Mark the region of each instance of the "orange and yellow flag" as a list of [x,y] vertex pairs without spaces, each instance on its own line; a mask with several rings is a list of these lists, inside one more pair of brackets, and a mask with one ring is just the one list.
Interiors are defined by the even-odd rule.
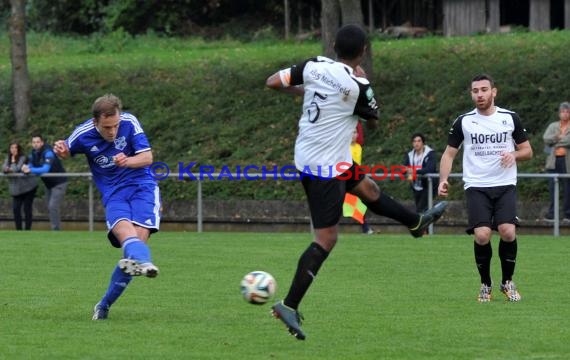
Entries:
[[366,212],[367,208],[365,204],[356,196],[348,193],[346,193],[343,205],[343,217],[351,217],[358,221],[362,225],[364,222],[364,216]]

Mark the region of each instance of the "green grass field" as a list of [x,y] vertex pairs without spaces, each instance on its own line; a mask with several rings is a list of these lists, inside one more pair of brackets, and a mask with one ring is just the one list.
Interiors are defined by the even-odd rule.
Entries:
[[[0,292],[0,359],[296,359],[567,359],[570,354],[570,310],[567,255],[569,239],[544,236],[520,236],[516,281],[523,297],[521,303],[507,303],[495,287],[495,301],[485,304],[475,302],[479,281],[473,261],[472,240],[468,235],[440,235],[418,240],[405,235],[376,235],[342,234],[338,245],[325,264],[301,306],[307,340],[303,342],[290,337],[282,324],[269,315],[270,305],[252,306],[240,298],[239,285],[242,275],[253,270],[266,270],[274,275],[278,283],[277,298],[285,296],[299,255],[311,240],[310,234],[203,233],[160,232],[152,240],[153,259],[162,271],[157,279],[136,278],[111,310],[108,321],[91,321],[92,307],[104,292],[111,272],[121,252],[109,246],[103,232],[17,232],[3,231],[0,236],[1,259]],[[493,273],[496,284],[501,280],[495,236],[494,241]]]

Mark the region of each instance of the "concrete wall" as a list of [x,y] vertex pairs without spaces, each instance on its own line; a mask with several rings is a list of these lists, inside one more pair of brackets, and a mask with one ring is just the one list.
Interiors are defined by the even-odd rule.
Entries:
[[[304,201],[256,201],[252,200],[236,201],[221,201],[203,200],[203,231],[226,231],[301,232],[310,231],[310,223],[308,207]],[[196,231],[197,208],[195,201],[178,201],[163,203],[162,230]],[[522,227],[520,232],[527,233],[552,234],[552,225],[541,220],[546,210],[547,203],[522,203],[517,207]],[[467,221],[466,209],[464,201],[453,201],[435,229],[436,233],[454,233],[463,234]],[[66,200],[64,204],[63,216],[64,230],[88,230],[88,200]],[[405,228],[394,221],[368,212],[366,217],[373,228],[381,233],[393,233],[406,232]],[[49,229],[46,204],[44,198],[37,198],[34,203],[34,219],[33,230]],[[14,229],[10,199],[0,199],[0,229]],[[105,230],[104,212],[98,198],[95,203],[95,230]],[[352,219],[344,217],[341,221],[342,232],[360,232],[360,226]],[[561,223],[561,235],[570,234],[570,223]],[[405,202],[406,206],[413,210],[413,203]]]

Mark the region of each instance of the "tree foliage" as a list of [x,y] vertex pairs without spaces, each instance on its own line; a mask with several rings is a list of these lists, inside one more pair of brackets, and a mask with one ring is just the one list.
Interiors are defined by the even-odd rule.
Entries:
[[172,35],[194,35],[200,28],[228,22],[233,19],[248,15],[252,20],[256,17],[270,22],[283,11],[279,1],[231,0],[131,0],[85,0],[81,1],[71,0],[31,0],[28,8],[30,28],[35,31],[46,31],[58,34],[71,33],[84,35],[99,32],[110,32],[121,29],[132,35],[142,34],[150,31]]

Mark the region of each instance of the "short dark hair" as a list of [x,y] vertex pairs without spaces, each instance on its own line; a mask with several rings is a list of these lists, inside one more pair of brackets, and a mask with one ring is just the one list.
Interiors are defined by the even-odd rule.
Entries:
[[105,94],[95,100],[92,107],[92,111],[94,119],[97,120],[102,116],[114,116],[117,112],[120,113],[122,109],[122,104],[120,99],[116,96],[112,94]]
[[421,133],[414,133],[411,137],[411,141],[413,141],[416,137],[420,137],[422,141],[422,143],[426,144],[425,143],[425,136]]
[[353,24],[349,24],[341,27],[337,32],[334,45],[334,49],[339,59],[353,60],[362,54],[368,42],[367,36],[364,30],[360,26]]
[[487,80],[490,82],[491,88],[494,88],[495,86],[495,82],[493,78],[489,75],[484,73],[476,75],[472,78],[471,83],[478,81]]
[[38,138],[42,141],[45,142],[45,140],[41,134],[39,133],[33,133],[31,137],[32,139],[34,138]]

